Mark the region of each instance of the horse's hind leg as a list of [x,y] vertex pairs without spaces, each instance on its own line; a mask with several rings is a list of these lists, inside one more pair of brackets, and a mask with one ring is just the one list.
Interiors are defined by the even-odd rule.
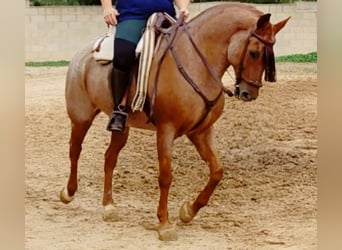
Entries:
[[82,143],[87,132],[91,125],[93,120],[97,113],[94,113],[90,119],[80,122],[71,122],[71,134],[69,144],[69,156],[71,164],[70,167],[70,172],[68,182],[66,187],[61,190],[60,196],[60,200],[66,204],[73,200],[74,195],[77,190],[78,185],[77,180],[77,175],[78,161],[82,148]]
[[210,197],[218,184],[222,178],[223,174],[223,169],[213,148],[212,141],[212,127],[205,131],[198,134],[189,135],[188,137],[195,146],[201,157],[208,165],[210,170],[210,177],[208,182],[204,189],[201,192],[193,203],[187,202],[183,204],[180,210],[180,219],[186,223],[191,221],[201,208],[207,204]]
[[104,181],[103,203],[104,209],[103,220],[108,221],[117,221],[119,218],[118,214],[117,214],[113,204],[112,191],[112,186],[113,172],[116,165],[119,153],[126,143],[128,138],[129,132],[129,127],[127,127],[124,133],[112,132],[110,144],[107,149],[105,155],[105,161],[104,170],[105,174]]

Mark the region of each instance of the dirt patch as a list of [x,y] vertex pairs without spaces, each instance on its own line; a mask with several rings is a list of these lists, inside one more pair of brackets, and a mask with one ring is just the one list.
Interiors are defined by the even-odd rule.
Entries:
[[[180,236],[177,242],[160,242],[155,231],[146,230],[144,225],[157,224],[156,212],[159,195],[157,161],[154,132],[136,129],[131,129],[129,141],[121,153],[113,182],[114,200],[121,218],[119,222],[111,223],[102,221],[103,162],[105,150],[109,142],[109,134],[105,129],[107,117],[100,113],[89,131],[84,142],[79,167],[79,188],[74,201],[67,205],[59,201],[59,192],[66,183],[69,172],[68,145],[70,125],[65,109],[64,82],[67,68],[26,68],[25,129],[26,136],[25,171],[26,241],[25,248],[34,250],[45,249],[193,249],[316,249],[317,215],[317,64],[277,63],[278,83],[265,83],[256,102],[246,103],[227,97],[224,113],[216,124],[216,143],[224,169],[224,176],[206,207],[204,207],[190,224],[184,225],[178,218],[178,210],[183,201],[194,199],[208,180],[208,169],[186,137],[182,137],[175,142],[173,161],[173,181],[169,198],[169,214]],[[231,82],[230,77],[225,75],[224,82]]]

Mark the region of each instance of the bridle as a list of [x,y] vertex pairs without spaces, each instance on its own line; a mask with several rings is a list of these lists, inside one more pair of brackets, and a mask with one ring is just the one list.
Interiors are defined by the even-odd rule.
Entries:
[[270,81],[275,81],[275,67],[274,63],[275,63],[274,59],[273,46],[275,44],[275,40],[271,41],[266,41],[266,40],[255,33],[255,29],[253,29],[248,35],[238,67],[237,73],[236,75],[235,90],[234,92],[235,96],[239,96],[240,92],[240,85],[241,81],[243,81],[252,86],[259,89],[263,86],[262,82],[260,81],[254,81],[247,79],[243,78],[242,74],[243,72],[243,63],[247,53],[247,50],[250,40],[251,37],[254,37],[264,44],[264,61],[266,66],[265,69],[265,80]]
[[[216,73],[211,67],[193,40],[191,35],[188,29],[187,24],[184,20],[184,16],[182,14],[166,33],[163,29],[159,29],[165,36],[167,43],[166,47],[157,65],[157,69],[152,92],[151,103],[148,117],[153,123],[153,115],[156,96],[158,79],[163,59],[167,52],[169,50],[174,59],[179,71],[184,78],[199,96],[201,97],[205,104],[205,112],[200,119],[191,130],[193,130],[199,126],[205,120],[211,109],[217,102],[223,93],[225,93],[229,96],[239,95],[240,90],[239,85],[242,80],[252,86],[258,88],[262,87],[262,83],[257,81],[250,81],[242,78],[243,62],[246,55],[249,42],[252,36],[256,38],[265,45],[265,49],[264,58],[266,67],[265,70],[265,80],[270,79],[275,77],[275,72],[273,46],[275,41],[270,42],[257,35],[253,29],[248,36],[238,68],[235,87],[235,93],[226,88]],[[173,44],[175,38],[178,30],[183,25],[183,29],[198,55],[199,55],[200,59],[210,73],[214,80],[219,86],[220,90],[216,98],[210,100],[207,97],[198,86],[191,78],[182,65],[177,54],[174,49]]]

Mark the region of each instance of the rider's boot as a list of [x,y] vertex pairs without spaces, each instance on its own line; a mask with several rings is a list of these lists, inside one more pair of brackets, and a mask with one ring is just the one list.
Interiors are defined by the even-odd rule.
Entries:
[[128,115],[126,111],[126,104],[121,104],[123,98],[125,94],[130,78],[130,72],[121,71],[113,67],[111,77],[111,83],[112,95],[114,106],[107,128],[108,131],[114,131],[123,132],[125,128]]

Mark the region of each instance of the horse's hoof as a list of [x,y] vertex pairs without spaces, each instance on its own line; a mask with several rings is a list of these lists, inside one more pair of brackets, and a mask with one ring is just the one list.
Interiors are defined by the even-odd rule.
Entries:
[[192,210],[190,202],[184,202],[180,209],[179,214],[180,220],[185,223],[189,223],[194,217],[195,215]]
[[178,239],[178,236],[173,226],[169,225],[165,226],[159,226],[157,229],[158,235],[159,233],[159,240],[164,241],[174,241]]
[[107,222],[115,222],[120,220],[118,219],[120,219],[118,214],[113,204],[109,204],[104,207],[103,220]]
[[74,198],[74,196],[69,196],[68,192],[67,187],[65,187],[61,190],[60,195],[60,199],[63,203],[67,204],[73,200]]

